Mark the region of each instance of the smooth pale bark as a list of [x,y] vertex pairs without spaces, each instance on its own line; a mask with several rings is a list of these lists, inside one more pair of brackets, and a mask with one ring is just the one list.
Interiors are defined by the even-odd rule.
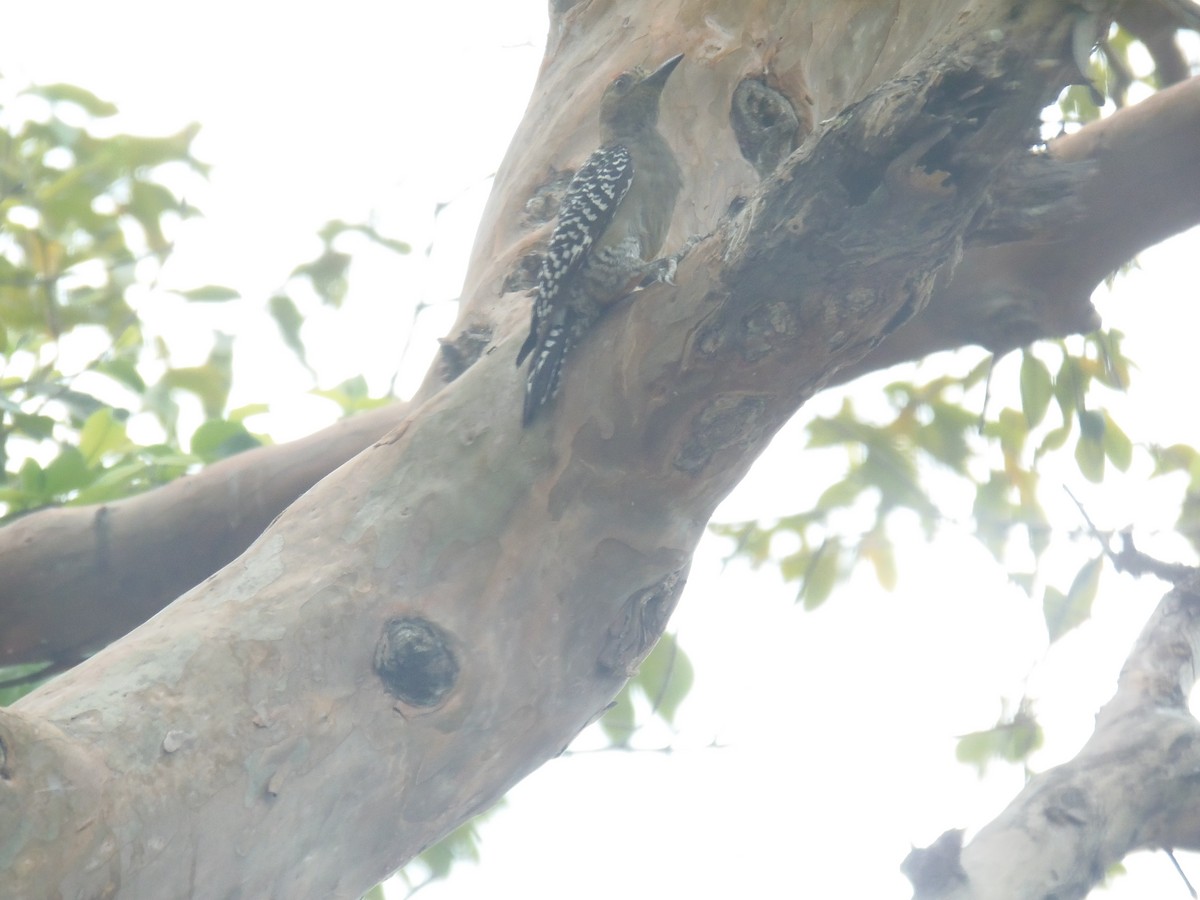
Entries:
[[[0,665],[50,661],[71,665],[81,654],[117,639],[245,549],[273,518],[315,482],[374,441],[400,419],[406,406],[400,404],[340,422],[303,440],[242,454],[196,475],[117,503],[41,511],[0,530]],[[830,384],[938,351],[977,343],[1000,353],[1033,340],[1089,331],[1097,324],[1089,296],[1100,281],[1143,249],[1200,222],[1200,191],[1186,190],[1200,171],[1200,76],[1050,143],[1050,156],[1059,161],[1092,161],[1094,168],[1076,175],[1075,192],[1047,208],[1031,209],[1022,191],[1024,175],[1010,179],[1009,199],[1001,186],[997,200],[1034,231],[1023,239],[1000,245],[968,246],[953,273],[936,284],[928,305],[887,341],[831,375]],[[460,354],[449,349],[434,385],[452,380]],[[474,338],[469,329],[446,347],[470,346]]]
[[[527,117],[499,174],[468,278],[463,324],[497,323],[498,342],[451,384],[434,372],[401,425],[292,504],[246,553],[125,638],[0,714],[0,829],[5,887],[19,896],[354,897],[562,749],[602,709],[655,641],[681,590],[692,551],[710,513],[788,416],[842,367],[858,362],[928,301],[938,274],[957,262],[998,173],[1023,155],[1040,108],[1073,76],[1065,55],[1075,29],[1101,26],[1068,2],[923,2],[883,8],[876,2],[644,3],[615,0],[571,5],[555,19],[545,67]],[[519,428],[521,384],[512,364],[527,303],[506,287],[545,232],[522,215],[551,170],[577,162],[594,138],[595,97],[616,70],[688,52],[664,100],[669,136],[691,178],[675,224],[675,241],[708,234],[680,267],[678,287],[656,286],[599,326],[575,359],[553,413],[525,432]],[[727,99],[738,81],[767,67],[790,97],[810,97],[818,132],[760,188],[729,134]]]

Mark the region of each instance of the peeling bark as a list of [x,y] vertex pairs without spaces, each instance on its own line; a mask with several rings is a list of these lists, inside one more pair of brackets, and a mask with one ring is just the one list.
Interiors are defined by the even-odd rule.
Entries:
[[843,374],[849,377],[939,350],[977,344],[1001,353],[1043,337],[1054,337],[1093,330],[1099,323],[1089,298],[1098,284],[1141,251],[1200,222],[1200,191],[1180,189],[1196,181],[1200,162],[1200,77],[1195,77],[1050,144],[1050,158],[1070,163],[1088,162],[1094,167],[1074,196],[1081,210],[1064,223],[1052,213],[1044,219],[1045,231],[1030,239],[968,250],[950,278],[935,291],[928,307],[892,338]]

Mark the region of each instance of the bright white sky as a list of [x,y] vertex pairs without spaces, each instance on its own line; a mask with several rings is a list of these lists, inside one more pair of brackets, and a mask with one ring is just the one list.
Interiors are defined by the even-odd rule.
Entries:
[[[698,672],[675,734],[645,735],[644,746],[673,745],[674,753],[582,753],[550,763],[513,790],[507,806],[483,826],[483,861],[422,892],[430,900],[495,896],[603,898],[790,896],[904,898],[910,892],[897,867],[912,844],[926,845],[948,827],[978,827],[1002,808],[1023,782],[1019,769],[995,766],[984,783],[953,759],[954,735],[991,726],[1003,699],[1033,694],[1049,736],[1034,764],[1039,770],[1071,758],[1090,731],[1093,713],[1109,696],[1118,667],[1161,588],[1106,573],[1094,619],[1046,655],[1040,613],[969,536],[946,530],[932,547],[905,539],[900,549],[900,588],[887,595],[863,572],[816,613],[801,613],[775,571],[721,566],[718,540],[703,545],[674,625]],[[535,79],[545,35],[544,2],[257,4],[219,2],[197,5],[114,1],[10,4],[0,36],[0,70],[9,81],[75,82],[120,105],[124,130],[166,133],[194,120],[205,126],[196,151],[215,166],[210,187],[193,199],[208,216],[181,229],[166,283],[181,287],[220,282],[241,289],[247,302],[195,309],[156,294],[144,312],[182,354],[208,352],[194,337],[216,327],[238,335],[237,404],[269,398],[275,414],[250,423],[283,439],[318,429],[335,415],[325,402],[306,398],[310,377],[275,346],[274,326],[259,310],[294,265],[316,254],[316,228],[331,218],[366,220],[416,248],[399,266],[355,269],[355,291],[342,315],[321,314],[309,330],[324,388],[364,370],[376,391],[385,388],[408,337],[415,303],[434,305],[420,318],[401,384],[418,379],[449,322],[482,201]],[[1122,279],[1115,296],[1097,298],[1106,319],[1128,333],[1127,350],[1142,366],[1129,397],[1113,403],[1114,416],[1139,440],[1200,442],[1200,427],[1178,418],[1178,384],[1194,384],[1194,267],[1200,236],[1197,231],[1143,255],[1141,269]],[[798,455],[800,427],[792,426],[720,512],[725,520],[791,512],[821,487],[823,462]],[[1169,556],[1185,553],[1161,504],[1145,505],[1144,471],[1098,490],[1068,472],[1063,476],[1102,528],[1134,523],[1148,548]],[[1165,857],[1145,855],[1103,897],[1185,896]],[[1065,580],[1093,548],[1081,545],[1062,562]],[[837,398],[819,398],[812,408],[831,412]],[[1063,499],[1063,529],[1078,525]],[[1200,862],[1184,860],[1194,881],[1200,881]],[[454,201],[435,221],[435,205]]]

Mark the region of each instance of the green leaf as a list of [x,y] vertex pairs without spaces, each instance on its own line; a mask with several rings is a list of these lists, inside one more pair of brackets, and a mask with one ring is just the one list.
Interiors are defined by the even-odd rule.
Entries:
[[985,381],[990,376],[996,361],[994,355],[988,351],[962,380],[962,385],[965,390],[975,385]]
[[1200,455],[1195,448],[1185,444],[1176,444],[1165,447],[1157,446],[1152,448],[1152,455],[1155,463],[1153,475],[1157,476],[1178,471],[1189,472],[1195,469],[1200,471]]
[[53,102],[69,102],[78,106],[91,115],[100,118],[111,116],[117,114],[117,108],[114,104],[102,100],[92,93],[83,88],[74,85],[58,83],[48,85],[31,87],[24,92],[35,95]]
[[307,277],[318,295],[328,306],[339,307],[345,296],[347,285],[346,278],[351,260],[350,256],[327,247],[324,253],[314,261],[297,266],[292,273],[292,277]]
[[1097,377],[1104,384],[1118,390],[1126,390],[1130,382],[1130,362],[1121,349],[1121,345],[1124,335],[1117,328],[1098,333],[1093,337],[1101,358],[1102,368]]
[[771,532],[760,528],[755,522],[730,525],[713,524],[711,527],[715,534],[732,539],[735,545],[728,557],[740,556],[748,560],[756,568],[768,559],[771,536]]
[[1072,428],[1069,423],[1047,433],[1038,448],[1037,453],[1039,457],[1062,447],[1071,433]]
[[1068,87],[1063,94],[1059,106],[1065,121],[1081,123],[1091,122],[1099,118],[1100,112],[1092,98],[1091,91],[1088,86],[1075,84]]
[[104,455],[126,449],[129,445],[124,424],[115,417],[111,409],[101,408],[89,416],[80,431],[79,450],[87,466],[95,468],[101,463]]
[[250,449],[261,446],[261,442],[240,423],[226,420],[210,420],[198,427],[192,437],[191,444],[191,452],[206,463],[211,463]]
[[379,407],[391,401],[386,397],[370,398],[367,384],[363,376],[355,376],[328,390],[313,390],[311,394],[331,400],[339,405],[345,414]]
[[38,187],[36,195],[37,208],[43,219],[42,227],[38,231],[38,239],[44,243],[44,247],[31,248],[30,258],[34,268],[44,276],[59,275],[66,267],[66,246],[50,237],[55,234],[60,234],[75,224],[83,226],[84,230],[94,232],[97,226],[97,218],[92,205],[98,193],[93,186],[85,182],[80,168],[67,169],[55,178],[47,177]]
[[879,490],[884,508],[907,505],[919,509],[927,499],[917,484],[915,462],[911,453],[895,444],[888,435],[880,434],[867,444],[867,455],[860,469],[863,478]]
[[628,745],[635,728],[635,720],[633,703],[630,694],[630,688],[627,684],[598,722],[602,730],[615,747],[624,747]]
[[429,879],[441,879],[447,876],[456,862],[464,860],[475,861],[479,860],[478,834],[474,826],[476,819],[465,823],[422,853],[417,859],[429,870]]
[[1032,597],[1037,575],[1033,572],[1010,572],[1007,579],[1017,586],[1026,594]]
[[109,377],[138,394],[145,393],[146,385],[134,363],[129,360],[117,358],[98,362],[95,366],[95,370]]
[[1103,481],[1105,465],[1105,455],[1103,446],[1100,440],[1081,435],[1076,445],[1075,458],[1081,472],[1086,478],[1094,483]]
[[1082,410],[1077,414],[1081,433],[1076,446],[1075,458],[1082,474],[1090,480],[1097,483],[1103,480],[1105,465],[1104,437],[1106,430],[1105,417],[1100,413],[1088,410]]
[[835,539],[827,539],[815,553],[810,562],[800,592],[805,610],[815,610],[828,599],[837,581],[840,568],[840,543]]
[[122,164],[126,171],[135,171],[140,168],[157,166],[170,162],[183,162],[198,172],[205,173],[209,167],[192,157],[190,146],[201,128],[199,124],[191,123],[175,134],[156,137],[145,137],[122,134],[114,137],[106,147]]
[[851,506],[857,499],[865,487],[858,479],[844,478],[835,482],[823,491],[816,503],[815,508],[821,511],[828,511],[832,509]]
[[1080,366],[1079,360],[1069,355],[1065,355],[1054,381],[1054,394],[1062,412],[1064,421],[1072,419],[1080,408],[1083,396],[1086,390],[1087,377]]
[[207,285],[189,290],[176,292],[191,302],[223,302],[240,298],[240,292],[227,287],[218,285]]
[[672,723],[679,706],[690,690],[694,682],[694,670],[690,661],[679,645],[675,635],[664,634],[655,647],[642,663],[636,676],[635,680],[650,701],[653,711],[668,723]]
[[1097,412],[1088,410],[1081,410],[1078,415],[1081,433],[1084,437],[1097,442],[1102,440],[1106,427],[1105,415]]
[[143,336],[139,322],[124,326],[113,340],[113,350],[118,351],[129,351],[140,350],[143,345]]
[[8,706],[34,690],[54,673],[47,671],[48,667],[46,663],[38,663],[0,667],[0,682],[7,682],[26,677],[36,675],[41,672],[48,672],[43,678],[33,678],[26,683],[14,685],[0,689],[0,706]]
[[106,469],[92,483],[81,489],[72,501],[72,505],[87,505],[119,499],[130,495],[154,482],[148,476],[150,468],[143,460],[132,459]]
[[149,247],[156,253],[165,254],[170,251],[172,245],[162,231],[164,215],[168,212],[180,212],[182,208],[180,202],[170,190],[159,184],[135,178],[130,185],[130,200],[122,209],[135,219],[141,227]]
[[[808,549],[803,547],[796,552],[785,557],[779,562],[780,574],[785,583],[802,580],[810,567],[812,554]],[[765,560],[764,556],[756,562],[761,562]]]
[[1007,407],[1002,409],[996,422],[990,425],[989,431],[999,437],[1002,450],[1008,459],[1015,460],[1019,458],[1028,434],[1027,418],[1017,411]]
[[1044,417],[1053,396],[1053,384],[1048,367],[1029,350],[1024,350],[1020,373],[1020,390],[1024,415],[1029,428],[1035,426],[1041,422]]
[[[69,389],[59,389],[55,384],[55,389],[47,392],[53,395],[55,399],[66,405],[72,414],[80,420],[85,420],[97,412],[106,411],[114,416],[118,416],[117,411],[110,408],[100,400],[89,394]],[[128,416],[128,412],[122,410],[119,415],[123,418]]]
[[383,236],[372,226],[365,224],[352,224],[339,220],[331,220],[322,227],[318,233],[322,240],[328,245],[342,233],[358,233],[364,235],[373,242],[398,254],[403,255],[411,252],[411,246],[405,242]]
[[992,553],[998,561],[1003,559],[1009,531],[1015,520],[1015,511],[1009,499],[1009,482],[1004,472],[992,470],[987,481],[977,485],[972,512],[976,522],[977,537]]
[[306,350],[301,335],[301,330],[304,320],[302,315],[292,299],[285,294],[276,294],[270,298],[268,307],[270,314],[274,319],[286,344],[300,360],[307,365]]
[[19,483],[24,493],[40,501],[46,497],[45,474],[41,466],[34,459],[26,459],[22,464],[18,472]]
[[1102,444],[1106,456],[1120,472],[1127,471],[1132,461],[1132,443],[1128,436],[1115,423],[1106,412],[1104,418],[1105,425],[1103,435]]
[[853,406],[847,397],[843,402],[841,409],[834,417],[823,417],[815,419],[807,426],[808,438],[807,442],[809,447],[814,448],[841,445],[851,438],[845,423],[856,422]]
[[928,404],[933,415],[933,422],[918,429],[917,444],[931,456],[960,474],[967,475],[966,464],[971,455],[968,439],[977,427],[978,411],[968,410],[956,404],[937,401]]
[[963,735],[958,740],[956,748],[956,758],[961,762],[975,766],[981,777],[985,774],[988,764],[994,760],[1015,763],[1023,762],[1034,751],[1042,746],[1044,734],[1040,724],[1028,712],[1022,710],[1010,721],[1001,720],[992,728]]
[[96,476],[96,471],[88,466],[83,454],[78,448],[69,446],[63,448],[60,454],[45,468],[45,487],[48,493],[61,496],[91,483]]
[[194,394],[201,400],[206,416],[213,419],[220,418],[227,400],[232,380],[230,345],[228,336],[219,335],[217,342],[206,363],[201,366],[170,369],[163,375],[161,383],[164,387],[184,390]]
[[879,528],[866,536],[860,548],[860,552],[871,564],[881,587],[888,591],[894,590],[897,582],[897,569],[893,545]]
[[263,403],[250,403],[230,411],[227,417],[229,421],[241,423],[247,418],[269,412],[270,408],[269,404]]
[[52,437],[55,422],[50,416],[28,414],[17,412],[12,414],[12,431],[21,433],[34,440],[43,440]]
[[1076,575],[1066,595],[1052,587],[1047,586],[1043,599],[1043,613],[1051,643],[1055,642],[1067,633],[1088,619],[1098,590],[1099,580],[1103,565],[1103,557],[1097,557],[1084,564]]

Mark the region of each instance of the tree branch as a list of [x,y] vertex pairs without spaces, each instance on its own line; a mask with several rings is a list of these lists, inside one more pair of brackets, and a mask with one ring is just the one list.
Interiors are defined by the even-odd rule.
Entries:
[[1098,715],[1093,735],[1073,761],[1035,776],[1002,814],[989,824],[958,854],[947,834],[927,850],[914,850],[903,867],[915,886],[914,900],[1007,900],[1014,897],[1082,898],[1103,879],[1109,868],[1138,849],[1200,849],[1200,724],[1188,711],[1187,698],[1195,682],[1200,650],[1200,571],[1190,571],[1161,602],[1145,626],[1123,668],[1115,695]]
[[[1178,187],[1196,180],[1200,166],[1200,78],[1195,78],[1050,143],[1051,159],[1094,164],[1052,188],[1066,210],[1030,210],[1028,203],[1045,204],[1041,191],[1029,194],[1030,180],[1049,174],[1020,165],[992,203],[1024,212],[1037,233],[1021,241],[995,246],[968,246],[951,278],[939,278],[927,306],[857,362],[848,362],[828,379],[835,383],[937,351],[978,344],[1000,353],[1037,339],[1089,331],[1098,325],[1089,297],[1097,284],[1142,249],[1200,222],[1200,195]],[[0,665],[47,661],[71,664],[83,654],[121,636],[240,553],[279,512],[322,477],[368,445],[403,417],[404,406],[358,416],[297,442],[256,450],[129,500],[101,506],[54,509],[31,514],[0,531]],[[435,378],[427,397],[458,373],[458,367]],[[476,325],[458,330],[461,338],[493,331]],[[1073,198],[1063,194],[1063,184],[1082,184]]]
[[[518,328],[392,431],[295,501],[242,556],[129,635],[0,713],[7,754],[0,795],[15,894],[206,896],[355,896],[495,798],[567,744],[607,703],[655,642],[683,586],[692,553],[712,511],[787,417],[841,365],[858,358],[927,300],[938,267],[952,264],[986,198],[990,175],[1021,154],[1042,106],[1071,75],[1064,55],[1075,20],[1072,3],[914,3],[902,27],[872,0],[834,4],[781,4],[788,17],[835,16],[845,32],[788,21],[794,70],[861,66],[859,77],[822,80],[819,105],[835,119],[680,266],[678,289],[659,286],[597,327],[579,351],[551,417],[520,428],[521,382],[513,368]],[[697,11],[617,0],[571,7],[581,31],[569,54],[619,70],[636,55],[662,59],[664,43]],[[708,114],[691,119],[690,153],[707,161],[683,206],[720,215],[733,196],[712,197],[708,173],[727,166],[715,136],[728,134],[728,98],[745,73],[750,52],[717,54],[696,34],[690,77],[709,82],[688,101]],[[521,209],[544,172],[536,156],[565,138],[571,93],[539,90],[497,183],[496,209]],[[500,288],[534,238],[514,220],[480,240],[464,315],[502,307]],[[778,9],[737,2],[722,6],[722,28],[749,49],[779,25]],[[847,53],[838,36],[876,35],[871,52]],[[543,81],[561,86],[564,73],[552,60]],[[516,234],[501,260],[491,243]]]
[[1066,221],[1047,214],[1042,232],[1031,239],[994,246],[968,248],[951,277],[940,282],[927,307],[887,341],[836,377],[839,382],[892,364],[920,358],[933,352],[977,343],[999,354],[1041,338],[1088,332],[1100,324],[1089,297],[1099,283],[1146,248],[1200,223],[1200,191],[1182,189],[1200,177],[1200,77],[1194,77],[1069,135],[1058,138],[1048,146],[1051,159],[1070,163],[1091,162],[1090,173],[1082,180]]
[[0,531],[0,666],[47,660],[70,664],[131,630],[243,551],[284,508],[319,480],[389,430],[406,415],[407,406],[400,404],[362,413],[300,440],[242,453],[143,494],[108,504],[46,509],[18,519]]

